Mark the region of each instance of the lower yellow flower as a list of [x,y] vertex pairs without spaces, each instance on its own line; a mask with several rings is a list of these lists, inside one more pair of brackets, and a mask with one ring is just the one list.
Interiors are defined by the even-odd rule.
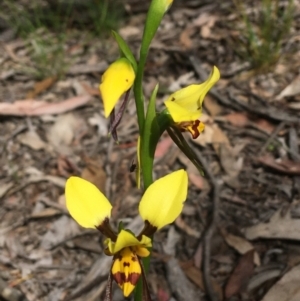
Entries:
[[105,241],[106,246],[105,253],[110,256],[114,256],[108,283],[107,294],[110,294],[111,288],[111,282],[113,278],[122,290],[125,297],[129,296],[133,290],[140,276],[145,277],[140,258],[149,256],[150,253],[148,249],[152,246],[151,237],[155,231],[172,222],[178,217],[181,212],[187,196],[188,181],[187,174],[184,170],[179,170],[159,179],[149,186],[143,196],[139,205],[139,211],[145,225],[140,234],[136,236],[128,230],[122,228],[117,234],[111,227],[109,222],[112,206],[105,196],[91,183],[79,177],[71,177],[67,180],[65,192],[66,198],[66,205],[72,217],[82,226],[86,228],[95,228],[108,238]]
[[176,125],[183,131],[188,131],[192,133],[193,138],[197,138],[204,129],[204,124],[199,121],[202,111],[202,105],[204,98],[213,85],[218,81],[220,77],[220,73],[217,67],[214,66],[212,71],[208,79],[204,83],[197,85],[191,85],[177,91],[170,95],[165,102],[168,111]]
[[122,290],[125,297],[128,297],[133,290],[139,279],[142,272],[141,265],[138,257],[135,252],[132,251],[132,249],[127,247],[121,250],[118,255],[116,255],[113,262],[111,271],[114,279]]
[[107,245],[106,254],[109,255],[114,255],[111,269],[111,273],[113,278],[122,290],[125,297],[129,296],[133,290],[138,280],[142,274],[142,269],[141,264],[140,257],[147,257],[150,253],[148,249],[152,246],[151,239],[143,234],[141,240],[139,240],[131,233],[125,230],[121,230],[118,235],[116,242],[112,242],[111,238],[106,239],[105,244]]

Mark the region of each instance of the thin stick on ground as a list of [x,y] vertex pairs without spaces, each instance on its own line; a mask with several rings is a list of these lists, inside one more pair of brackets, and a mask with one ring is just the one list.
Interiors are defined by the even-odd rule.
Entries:
[[220,188],[219,184],[212,173],[206,161],[202,156],[198,156],[198,158],[201,163],[204,170],[205,174],[212,185],[213,189],[212,196],[212,213],[211,220],[204,234],[203,239],[203,260],[202,265],[204,285],[208,296],[210,301],[220,301],[217,293],[213,288],[210,272],[211,270],[210,264],[211,252],[211,240],[216,228],[218,222],[219,214],[218,216],[219,208],[219,194]]

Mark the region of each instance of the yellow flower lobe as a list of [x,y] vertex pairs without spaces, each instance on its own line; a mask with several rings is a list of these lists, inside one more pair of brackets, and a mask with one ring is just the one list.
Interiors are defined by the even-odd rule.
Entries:
[[118,101],[122,94],[129,90],[133,84],[135,79],[135,73],[133,68],[130,62],[125,58],[120,58],[111,64],[102,76],[101,83],[99,87],[104,106],[105,117],[108,117]]
[[81,178],[72,176],[68,179],[66,183],[65,189],[66,205],[68,210],[70,214],[73,218],[78,224],[85,228],[95,228],[103,223],[105,219],[110,217],[112,207],[110,203],[107,199],[99,190],[95,185]]
[[129,296],[135,287],[140,276],[141,276],[142,270],[137,254],[132,251],[131,248],[127,247],[118,252],[114,257],[113,265],[111,270],[113,277],[123,292],[124,296],[127,297]]
[[214,66],[212,71],[208,79],[204,83],[197,85],[190,85],[171,94],[165,102],[165,104],[174,122],[182,122],[193,121],[199,118],[202,112],[202,105],[204,98],[213,85],[218,81],[220,77],[220,73],[217,67]]
[[185,201],[187,196],[188,182],[188,177],[186,171],[182,170],[177,171],[172,173],[157,180],[152,184],[149,187],[144,194],[141,201],[139,205],[139,210],[140,214],[144,221],[148,221],[151,225],[159,229],[166,225],[171,223],[178,217],[181,212],[183,208],[183,204]]

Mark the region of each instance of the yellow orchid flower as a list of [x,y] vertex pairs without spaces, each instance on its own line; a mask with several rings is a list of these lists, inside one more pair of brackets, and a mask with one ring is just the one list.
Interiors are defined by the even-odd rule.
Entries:
[[79,177],[71,177],[67,180],[65,189],[66,203],[67,208],[70,214],[77,223],[85,228],[93,228],[98,230],[108,238],[105,241],[106,248],[104,253],[113,256],[113,260],[108,282],[108,292],[111,288],[111,283],[113,278],[122,290],[125,297],[129,296],[133,290],[140,276],[145,277],[140,258],[149,256],[149,249],[152,245],[151,237],[155,231],[172,222],[178,217],[181,212],[187,196],[188,180],[187,173],[183,170],[178,170],[155,181],[145,192],[139,204],[139,212],[144,222],[144,229],[136,236],[128,230],[122,228],[118,234],[110,227],[109,220],[111,214],[112,206],[108,200],[98,188],[91,183]]
[[190,85],[171,94],[165,102],[167,109],[173,120],[179,128],[183,131],[187,131],[191,132],[193,139],[197,138],[204,129],[204,124],[198,120],[202,112],[202,105],[204,98],[213,85],[218,81],[220,77],[220,73],[217,67],[214,66],[212,71],[208,79],[204,83],[196,85],[197,84]]
[[103,101],[105,117],[109,116],[122,94],[129,90],[133,84],[135,79],[135,73],[133,68],[131,64],[128,59],[124,58],[120,58],[111,64],[102,76],[100,85],[99,87],[101,96]]

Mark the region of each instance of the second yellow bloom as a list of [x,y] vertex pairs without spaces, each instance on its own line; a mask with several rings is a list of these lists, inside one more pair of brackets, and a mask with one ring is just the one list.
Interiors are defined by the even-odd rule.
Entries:
[[204,124],[199,121],[202,111],[202,105],[204,98],[213,85],[218,81],[220,77],[220,73],[217,67],[214,66],[212,71],[208,79],[204,83],[200,84],[196,84],[190,85],[171,94],[165,102],[167,109],[173,120],[181,130],[191,132],[193,138],[197,138],[204,128]]

